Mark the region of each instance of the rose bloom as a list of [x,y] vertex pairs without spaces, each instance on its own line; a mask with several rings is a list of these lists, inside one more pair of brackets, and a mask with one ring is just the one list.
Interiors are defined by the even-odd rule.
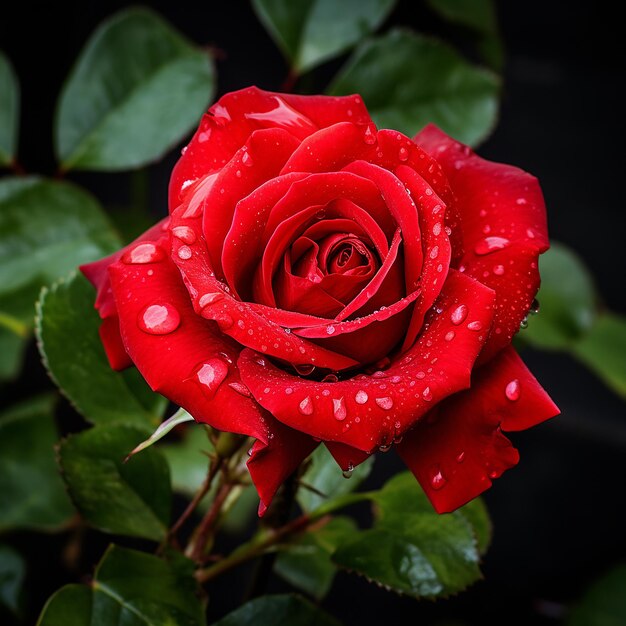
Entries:
[[153,389],[187,410],[199,422],[256,439],[247,465],[259,494],[262,515],[280,485],[321,442],[343,470],[350,470],[373,453],[394,447],[440,513],[452,511],[489,487],[492,480],[517,463],[518,453],[501,431],[523,430],[559,413],[510,344],[530,309],[539,286],[538,256],[548,248],[545,206],[537,179],[515,167],[486,161],[430,124],[413,139],[393,130],[377,130],[360,97],[301,96],[266,92],[253,87],[225,95],[208,111],[171,174],[168,217],[122,251],[81,269],[98,290],[96,305],[102,319],[100,334],[111,366],[118,370],[134,364]]

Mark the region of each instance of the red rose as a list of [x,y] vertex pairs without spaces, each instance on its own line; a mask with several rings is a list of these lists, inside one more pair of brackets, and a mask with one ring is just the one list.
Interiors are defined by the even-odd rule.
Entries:
[[251,88],[226,95],[210,109],[174,170],[170,184],[170,216],[119,254],[82,268],[98,290],[96,305],[102,318],[101,337],[113,368],[135,364],[152,388],[188,410],[199,422],[256,438],[248,466],[265,510],[281,483],[322,440],[344,471],[392,444],[415,475],[439,512],[451,511],[482,492],[506,469],[516,464],[519,455],[500,430],[523,430],[559,412],[510,345],[539,287],[537,256],[548,248],[544,202],[536,179],[515,167],[487,162],[431,125],[412,140],[393,130],[376,130],[360,97],[293,96]]

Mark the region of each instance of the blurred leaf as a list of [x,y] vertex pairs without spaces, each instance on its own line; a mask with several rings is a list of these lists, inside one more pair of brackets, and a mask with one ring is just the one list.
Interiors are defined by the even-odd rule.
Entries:
[[64,169],[118,170],[137,167],[158,159],[193,129],[212,98],[214,91],[214,72],[209,53],[194,46],[159,16],[144,8],[129,8],[104,21],[87,42],[63,89],[58,106],[55,128],[56,151]]
[[9,177],[0,181],[0,294],[6,294],[38,280],[39,286],[53,281],[80,264],[105,256],[120,247],[120,243],[103,211],[93,197],[81,189],[65,182],[46,180],[33,177]]
[[477,546],[478,550],[481,555],[485,554],[490,544],[492,536],[492,524],[486,507],[483,500],[478,496],[452,514],[464,517],[473,529],[477,542]]
[[584,594],[572,611],[567,621],[567,626],[623,626],[626,622],[626,596],[624,592],[626,588],[626,564],[620,564],[594,583]]
[[396,0],[344,0],[340,4],[334,0],[305,0],[295,2],[291,0],[253,0],[252,5],[258,17],[291,64],[296,73],[300,74],[348,50],[380,26],[396,4]]
[[196,593],[196,584],[188,568],[183,568],[148,554],[115,546],[111,546],[104,555],[96,570],[92,587],[80,585],[65,585],[48,600],[38,621],[38,626],[90,626],[116,624],[127,626],[203,626],[205,622],[203,609]]
[[503,67],[504,57],[503,45],[498,30],[495,0],[427,0],[430,7],[444,18],[452,22],[459,24],[476,32],[480,38],[478,42],[478,49],[482,56],[493,69],[500,71]]
[[0,530],[15,528],[26,528],[40,530],[52,530],[58,528],[72,516],[73,510],[55,464],[54,447],[58,437],[53,417],[54,396],[36,397],[10,408],[0,415]]
[[550,250],[540,257],[539,266],[541,277],[541,287],[537,296],[541,306],[540,314],[529,319],[529,326],[523,333],[523,338],[538,347],[552,349],[566,348],[576,339],[580,337],[591,328],[595,316],[596,296],[591,275],[580,258],[571,250],[562,244],[552,242]]
[[95,292],[83,275],[75,273],[66,280],[61,280],[43,291],[37,306],[37,334],[40,350],[46,366],[56,383],[81,414],[95,424],[119,422],[134,424],[150,430],[160,423],[165,404],[161,396],[150,391],[146,384],[135,368],[119,372],[111,370],[98,334],[100,319],[94,308]]
[[24,560],[18,552],[8,545],[0,544],[0,605],[4,605],[14,613],[19,612],[19,599],[26,571],[26,566]]
[[622,397],[626,397],[626,318],[615,314],[606,313],[600,315],[590,330],[586,333],[584,337],[573,345],[573,353]]
[[16,378],[21,368],[24,352],[26,345],[26,340],[5,328],[0,325],[0,382]]
[[[224,516],[220,522],[220,530],[233,535],[244,533],[249,528],[251,523],[257,518],[259,499],[258,494],[254,485],[238,486],[239,492],[233,489],[236,499],[230,508],[224,512]],[[210,495],[209,498],[201,504],[200,510],[213,500]]]
[[6,56],[0,51],[0,165],[10,165],[13,161],[16,153],[19,118],[19,101],[20,97],[18,80],[12,67]]
[[332,558],[337,565],[356,572],[394,591],[417,597],[445,596],[461,591],[481,577],[478,565],[480,558],[477,539],[484,532],[473,529],[463,510],[447,515],[437,514],[411,474],[405,472],[394,476],[380,491],[370,494],[375,503],[376,520],[373,528],[355,534],[337,549]]
[[275,626],[340,626],[338,621],[300,596],[294,594],[284,595],[268,595],[257,598],[245,604],[225,617],[213,623],[213,626],[258,626],[264,624]]
[[99,426],[70,437],[62,442],[59,452],[59,459],[63,475],[74,503],[87,522],[105,532],[161,540],[165,535],[170,518],[171,492],[169,469],[163,456],[153,448],[146,450],[124,464],[124,457],[144,438],[144,431],[122,425]]
[[332,562],[331,557],[337,546],[350,538],[356,531],[356,524],[350,517],[336,517],[319,529],[314,528],[302,535],[298,536],[297,540],[282,549],[275,562],[274,571],[296,588],[309,594],[319,601],[323,599],[330,589],[337,569],[336,565]]
[[427,123],[432,122],[456,139],[470,145],[475,145],[487,137],[496,124],[500,83],[494,74],[468,64],[451,48],[440,42],[406,30],[394,30],[385,35],[364,42],[356,51],[329,88],[329,93],[336,95],[361,94],[377,126],[384,128],[393,128],[413,137]]
[[[341,470],[325,446],[319,446],[310,457],[311,463],[301,478],[302,486],[297,490],[297,501],[305,512],[311,512],[324,504],[352,491],[356,490],[367,477],[371,471],[374,463],[374,456],[370,456],[367,460],[355,468],[349,480],[345,478]],[[312,487],[315,491],[308,488]]]

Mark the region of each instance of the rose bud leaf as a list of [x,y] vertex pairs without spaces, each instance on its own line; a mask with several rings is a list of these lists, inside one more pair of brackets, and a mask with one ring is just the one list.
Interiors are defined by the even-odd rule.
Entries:
[[54,445],[58,438],[53,415],[54,396],[48,395],[31,398],[6,410],[0,416],[0,531],[16,528],[47,530],[57,529],[73,515],[73,509],[58,473],[54,457]]
[[159,451],[153,448],[146,450],[125,463],[126,456],[143,438],[144,431],[122,425],[99,426],[70,437],[61,443],[59,451],[60,466],[71,497],[80,513],[89,524],[105,532],[150,539],[157,541],[165,536],[170,515],[171,499],[170,472],[166,461]]
[[137,167],[158,159],[189,132],[214,94],[214,69],[208,53],[195,47],[154,12],[143,8],[132,8],[120,12],[105,21],[93,34],[82,51],[61,93],[55,124],[55,148],[62,168],[112,171]]
[[[487,137],[495,125],[498,107],[499,79],[487,70],[470,65],[448,46],[436,40],[419,35],[407,30],[393,30],[383,36],[364,42],[356,51],[332,83],[329,92],[336,95],[360,93],[378,127],[397,129],[411,136],[428,123],[434,123],[454,138],[469,145],[475,145]],[[397,90],[397,85],[402,85],[402,90]]]
[[282,595],[265,595],[252,600],[213,624],[213,626],[256,626],[260,624],[287,624],[291,626],[308,626],[312,624],[319,626],[340,626],[338,621],[304,598],[295,594],[286,594]]
[[286,2],[282,0],[253,0],[252,5],[258,17],[292,66],[295,73],[300,74],[350,49],[363,38],[378,28],[394,8],[397,0],[351,0],[340,5],[334,0],[312,0],[312,2]]
[[49,373],[75,407],[86,419],[95,424],[120,422],[133,424],[149,431],[160,423],[165,404],[164,399],[150,390],[134,368],[121,372],[115,372],[110,367],[98,335],[99,317],[92,307],[93,289],[82,275],[74,274],[67,280],[56,283],[52,288],[44,290],[37,306],[37,334],[40,351]]
[[9,165],[13,162],[17,146],[17,138],[19,119],[19,102],[20,98],[18,81],[13,68],[6,56],[0,51],[0,165]]
[[109,623],[113,614],[126,623],[157,624],[175,623],[190,626],[203,626],[205,622],[202,604],[196,594],[196,587],[189,561],[181,557],[167,561],[146,553],[111,545],[97,566],[92,585],[70,584],[63,587],[50,597],[39,618],[38,626],[101,624]]

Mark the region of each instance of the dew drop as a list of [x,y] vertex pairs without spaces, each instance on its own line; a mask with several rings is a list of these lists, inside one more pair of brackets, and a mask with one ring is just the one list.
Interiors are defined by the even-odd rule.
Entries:
[[252,167],[254,163],[252,158],[250,154],[246,151],[243,155],[241,160],[242,164],[248,167]]
[[373,145],[377,140],[376,134],[375,133],[372,129],[372,127],[368,125],[364,133],[363,138],[365,143],[369,145]]
[[348,465],[347,469],[342,472],[342,474],[345,479],[349,479],[353,476],[354,466],[352,462],[349,462]]
[[457,463],[461,463],[464,461],[465,457],[465,452],[463,451],[456,456],[456,459]]
[[401,382],[402,381],[402,377],[398,375],[394,375],[388,380],[393,384],[397,384]]
[[224,330],[228,329],[232,327],[234,323],[234,321],[232,317],[226,313],[223,313],[213,318],[217,323],[220,328]]
[[504,266],[502,265],[495,265],[492,270],[494,274],[500,276],[504,274],[505,270]]
[[196,240],[196,235],[193,229],[187,226],[177,226],[172,229],[172,234],[177,238],[187,244],[193,244]]
[[533,239],[535,238],[535,234],[533,230],[529,228],[526,231],[528,238]]
[[407,148],[403,146],[399,150],[399,152],[398,157],[400,161],[404,162],[408,160],[408,152]]
[[166,303],[164,304],[156,304],[146,307],[140,315],[138,321],[138,325],[141,330],[149,334],[158,335],[163,335],[168,334],[176,330],[180,324],[180,313],[171,305]]
[[214,292],[212,293],[207,293],[201,296],[198,301],[198,306],[202,309],[209,305],[219,301],[223,299],[224,295],[218,292]]
[[236,382],[229,383],[229,387],[230,387],[235,391],[241,395],[245,397],[251,397],[251,393],[247,386],[240,382],[234,381]]
[[427,387],[423,390],[422,395],[423,399],[427,402],[431,401],[433,397],[431,392],[430,387]]
[[289,387],[285,388],[285,394],[287,395],[291,395],[293,392],[294,391],[292,387]]
[[220,359],[210,359],[200,366],[196,373],[196,377],[198,381],[202,386],[203,390],[212,398],[215,394],[217,390],[228,374],[228,365]]
[[393,402],[392,398],[385,396],[387,397],[375,398],[375,400],[376,404],[381,408],[385,410],[390,410],[393,406]]
[[338,399],[333,399],[333,413],[335,417],[338,421],[343,421],[346,417],[347,413],[345,404],[343,396]]
[[299,404],[299,410],[302,414],[307,416],[312,414],[314,409],[312,401],[310,396],[306,396]]
[[425,372],[421,371],[418,371],[416,374],[416,378],[422,380],[420,379],[424,379],[426,375]]
[[434,490],[438,490],[444,487],[447,481],[443,475],[439,466],[435,465],[431,470],[431,476],[430,480],[431,486]]
[[191,258],[192,254],[191,247],[190,249],[188,245],[184,245],[179,248],[177,253],[179,258],[183,260],[187,260],[187,259]]
[[483,326],[481,322],[479,321],[475,321],[468,323],[467,328],[472,331],[478,332],[478,331],[482,330]]
[[528,319],[526,315],[521,321],[520,324],[520,329],[522,330],[526,330],[524,329],[528,328]]
[[165,254],[161,247],[149,242],[139,244],[132,249],[125,252],[122,258],[122,262],[126,264],[145,264],[157,262],[164,258]]
[[536,297],[532,302],[530,308],[528,312],[529,314],[534,315],[538,314],[540,310],[540,305],[539,301]]
[[506,386],[505,390],[505,394],[508,400],[515,402],[520,399],[521,391],[520,384],[518,379],[514,379],[509,382]]
[[335,326],[331,325],[328,325],[326,328],[326,332],[328,335],[332,335],[335,331]]
[[505,248],[510,244],[509,240],[503,237],[491,236],[493,237],[488,237],[478,242],[474,249],[475,254],[481,256],[486,255]]
[[379,448],[378,448],[380,452],[384,453],[388,452],[391,449],[392,445],[391,443],[387,444],[383,444],[379,445]]
[[468,309],[466,305],[462,304],[453,310],[450,317],[451,321],[454,325],[460,325],[466,318],[468,313]]
[[451,341],[453,340],[455,336],[455,332],[451,330],[452,331],[448,331],[444,337],[445,340],[447,341]]
[[294,368],[299,375],[304,376],[308,376],[313,373],[314,369],[315,371],[315,366],[310,364],[302,364],[300,365],[294,365]]
[[440,235],[442,227],[440,222],[436,222],[438,223],[435,223],[432,229],[433,236],[434,235],[436,236]]
[[435,245],[431,250],[429,254],[429,255],[431,259],[435,259],[438,256],[439,252],[439,247]]
[[366,391],[362,390],[359,390],[355,395],[355,402],[360,405],[366,404],[369,398],[369,397]]

